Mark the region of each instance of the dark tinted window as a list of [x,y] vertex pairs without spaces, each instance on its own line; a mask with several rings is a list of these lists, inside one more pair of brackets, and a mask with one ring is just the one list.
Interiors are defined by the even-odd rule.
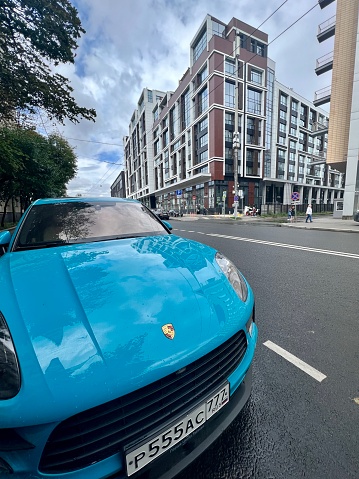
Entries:
[[36,247],[54,246],[59,244],[87,242],[130,237],[169,234],[158,220],[140,203],[124,202],[87,202],[75,201],[50,204],[36,205],[31,208],[17,236],[13,249]]

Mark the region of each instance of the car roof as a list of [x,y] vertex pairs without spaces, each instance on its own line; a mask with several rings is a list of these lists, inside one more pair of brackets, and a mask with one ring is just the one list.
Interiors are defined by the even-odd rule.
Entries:
[[60,198],[46,198],[35,200],[33,204],[35,205],[56,204],[60,203],[79,202],[94,202],[99,203],[104,202],[109,203],[107,202],[122,203],[120,202],[129,203],[139,203],[139,201],[134,199],[123,198],[113,197],[62,197]]

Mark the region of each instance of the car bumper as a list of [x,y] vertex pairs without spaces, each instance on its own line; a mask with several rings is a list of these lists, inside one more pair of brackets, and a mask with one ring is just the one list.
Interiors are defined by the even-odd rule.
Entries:
[[[249,398],[252,385],[252,364],[257,338],[257,328],[254,322],[251,334],[247,333],[247,350],[239,366],[228,378],[231,393],[229,402],[207,422],[167,452],[156,459],[131,476],[131,479],[166,479],[173,477],[185,468],[209,447],[233,421],[243,408]],[[18,448],[14,450],[0,448],[0,459],[11,462],[14,458],[13,454],[16,453],[16,471],[8,476],[20,479],[33,479],[37,478],[50,479],[60,478],[79,479],[85,476],[89,479],[101,478],[116,479],[124,479],[128,477],[124,469],[125,460],[123,451],[119,450],[117,454],[85,468],[63,474],[49,474],[37,472],[37,465],[40,461],[41,453],[46,440],[55,425],[49,424],[34,426],[25,432],[29,433],[24,435],[17,431],[22,437],[26,436],[29,441],[30,448]],[[9,430],[0,430],[2,436],[5,441]],[[38,445],[32,448],[31,443]]]
[[[227,406],[220,412],[213,417],[212,420],[204,424],[204,426],[188,437],[176,447],[170,450],[169,453],[158,459],[144,468],[138,473],[130,477],[134,479],[168,479],[173,477],[182,471],[206,450],[223,432],[235,419],[244,407],[250,396],[252,384],[252,367],[250,367],[242,383],[233,394]],[[108,479],[122,479],[123,475],[113,475]]]

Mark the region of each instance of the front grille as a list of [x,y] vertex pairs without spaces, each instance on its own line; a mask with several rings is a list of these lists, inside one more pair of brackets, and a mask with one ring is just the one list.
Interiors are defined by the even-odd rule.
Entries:
[[219,386],[239,365],[246,351],[247,343],[245,332],[241,330],[231,338],[211,352],[187,366],[184,371],[177,372],[124,396],[70,417],[58,425],[51,434],[44,449],[39,468],[42,473],[61,473],[74,471],[93,464],[121,451],[125,445],[137,440],[185,413]]

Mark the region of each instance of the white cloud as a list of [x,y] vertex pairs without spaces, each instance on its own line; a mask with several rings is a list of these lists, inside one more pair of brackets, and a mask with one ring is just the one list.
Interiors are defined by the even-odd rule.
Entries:
[[[73,0],[86,33],[79,41],[75,65],[63,65],[60,72],[70,79],[76,100],[80,106],[97,109],[96,123],[83,120],[77,125],[69,123],[59,129],[72,146],[76,147],[78,158],[78,176],[68,184],[68,194],[73,195],[110,196],[110,186],[121,170],[120,166],[112,166],[100,160],[121,163],[123,156],[122,138],[128,133],[128,124],[144,87],[167,91],[176,89],[180,78],[189,66],[189,45],[207,13],[227,23],[234,17],[256,28],[282,4],[284,0],[229,0],[222,2],[214,0],[114,0]],[[276,76],[279,81],[309,100],[313,100],[315,91],[332,83],[330,73],[318,78],[314,73],[316,59],[332,50],[332,43],[317,44],[317,26],[335,13],[335,4],[323,10],[317,5],[312,11],[280,37],[272,41],[315,4],[315,0],[289,0],[259,29],[269,34],[269,55],[276,63]]]

